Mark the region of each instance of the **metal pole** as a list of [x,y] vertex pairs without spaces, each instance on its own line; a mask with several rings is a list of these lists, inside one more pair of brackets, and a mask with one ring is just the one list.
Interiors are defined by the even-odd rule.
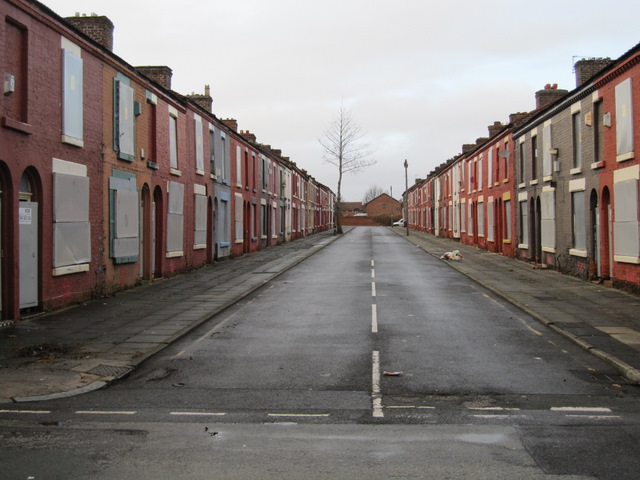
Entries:
[[404,163],[405,173],[405,212],[404,219],[406,227],[406,235],[409,236],[409,229],[408,206],[408,163],[406,159],[405,159]]

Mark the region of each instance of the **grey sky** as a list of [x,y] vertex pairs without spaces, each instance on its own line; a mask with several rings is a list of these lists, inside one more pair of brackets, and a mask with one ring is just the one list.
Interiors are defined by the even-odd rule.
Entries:
[[640,1],[551,0],[525,1],[489,0],[450,0],[443,2],[420,0],[330,0],[316,1],[280,0],[47,0],[43,3],[62,16],[93,12],[107,16],[115,23],[114,52],[132,65],[166,65],[173,69],[172,89],[180,93],[203,93],[205,84],[211,84],[214,113],[220,118],[237,118],[240,130],[251,130],[261,143],[270,144],[335,191],[338,185],[336,168],[323,162],[318,138],[343,102],[366,133],[366,141],[375,152],[376,165],[357,175],[344,178],[343,199],[359,202],[368,188],[375,184],[399,198],[404,189],[404,159],[408,159],[409,185],[461,151],[461,145],[487,135],[487,126],[496,121],[508,122],[509,114],[534,109],[534,92],[550,82],[568,90],[576,88],[572,63],[583,57],[618,57],[639,43],[637,20],[640,16]]

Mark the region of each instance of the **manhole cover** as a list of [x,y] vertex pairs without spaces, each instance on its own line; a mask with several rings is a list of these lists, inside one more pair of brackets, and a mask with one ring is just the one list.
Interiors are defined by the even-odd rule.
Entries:
[[127,373],[132,369],[129,367],[121,367],[117,366],[105,365],[101,364],[88,371],[88,373],[99,376],[108,377],[113,377],[118,378]]

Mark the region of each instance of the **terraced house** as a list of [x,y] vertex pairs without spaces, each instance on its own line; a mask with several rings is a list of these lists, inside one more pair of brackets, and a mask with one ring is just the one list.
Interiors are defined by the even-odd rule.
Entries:
[[[108,18],[96,15],[62,18],[36,0],[0,0],[0,61],[5,79],[0,115],[0,311],[2,319],[17,319],[29,313],[62,306],[196,268],[221,259],[246,253],[292,239],[292,164],[279,153],[238,133],[236,120],[219,120],[214,114],[208,85],[203,94],[183,96],[171,89],[172,70],[166,66],[132,66],[112,52],[114,26]],[[333,193],[323,186],[326,193],[315,199],[315,207],[326,213],[333,207]],[[316,187],[314,178],[298,171],[296,193]],[[330,214],[315,217],[314,231],[332,228]],[[296,222],[301,222],[302,198],[296,198]],[[309,234],[311,230],[298,227],[297,236]],[[271,196],[265,203],[261,191]]]
[[426,214],[410,216],[410,227],[452,238],[494,252],[543,265],[584,279],[599,280],[609,285],[640,293],[640,204],[639,193],[640,163],[638,117],[640,106],[640,44],[618,59],[584,59],[576,63],[576,88],[569,92],[550,84],[536,94],[536,108],[533,112],[512,114],[508,125],[495,124],[489,128],[489,137],[478,139],[475,144],[463,146],[463,153],[444,163],[405,192],[410,211],[426,209]]

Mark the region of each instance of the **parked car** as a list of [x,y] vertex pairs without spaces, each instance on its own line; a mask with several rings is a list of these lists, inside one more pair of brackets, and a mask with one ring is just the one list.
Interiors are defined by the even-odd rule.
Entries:
[[399,220],[393,223],[393,226],[404,226],[404,220],[402,219],[400,220]]

